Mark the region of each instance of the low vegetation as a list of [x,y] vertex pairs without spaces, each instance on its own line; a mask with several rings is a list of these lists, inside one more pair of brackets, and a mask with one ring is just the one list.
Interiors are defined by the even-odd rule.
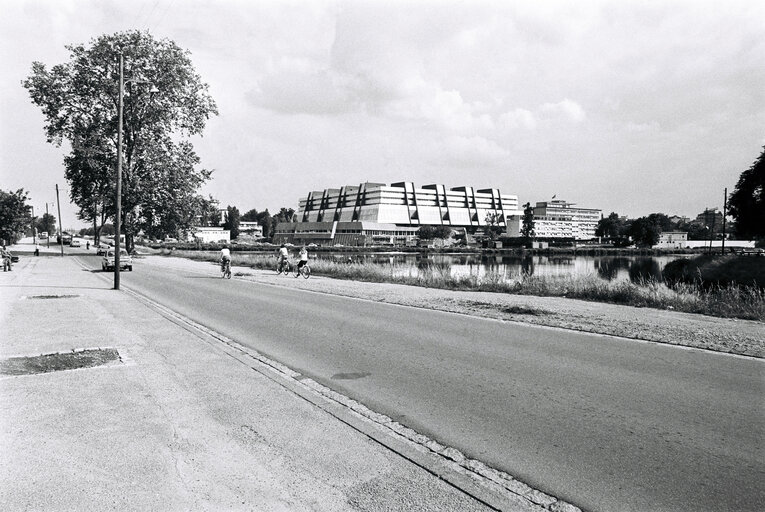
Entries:
[[[520,294],[524,295],[564,297],[650,308],[665,309],[716,316],[765,321],[765,290],[758,286],[733,283],[707,284],[679,281],[670,286],[656,279],[645,279],[636,283],[629,281],[608,281],[593,275],[563,277],[528,276],[524,274],[510,276],[497,272],[487,272],[481,275],[452,276],[449,264],[424,264],[417,267],[396,264],[384,265],[369,263],[322,260],[312,260],[310,264],[314,274],[336,278],[374,282],[385,282],[444,289],[481,291]],[[271,255],[232,253],[232,265],[268,270],[275,268],[275,257]],[[203,261],[217,261],[217,253],[194,251],[165,251],[161,252]],[[750,258],[760,263],[761,258]]]

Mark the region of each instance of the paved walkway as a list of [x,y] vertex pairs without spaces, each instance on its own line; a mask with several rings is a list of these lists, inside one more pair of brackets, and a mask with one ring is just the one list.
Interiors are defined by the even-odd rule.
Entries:
[[[9,357],[71,352],[91,348],[114,348],[121,359],[99,367],[14,376],[0,373],[0,510],[314,510],[318,511],[375,510],[488,510],[484,505],[367,437],[282,385],[253,362],[233,356],[228,346],[176,324],[127,293],[111,290],[110,280],[79,267],[72,257],[23,257],[10,273],[0,273],[0,368],[7,368]],[[534,510],[527,507],[511,507],[515,510]]]

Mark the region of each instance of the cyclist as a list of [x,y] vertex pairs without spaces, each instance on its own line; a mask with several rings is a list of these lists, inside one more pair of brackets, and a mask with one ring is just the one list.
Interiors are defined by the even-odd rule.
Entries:
[[306,265],[308,261],[308,253],[307,249],[304,244],[301,248],[299,252],[299,262],[297,268],[297,272],[295,275],[296,279],[300,275],[300,271],[302,267]]
[[282,243],[279,250],[278,249],[277,265],[277,269],[281,268],[281,267],[288,259],[289,255],[288,250],[285,245],[286,244]]
[[227,262],[229,265],[231,261],[231,255],[230,250],[227,245],[224,245],[220,252],[221,272],[225,271],[226,266]]

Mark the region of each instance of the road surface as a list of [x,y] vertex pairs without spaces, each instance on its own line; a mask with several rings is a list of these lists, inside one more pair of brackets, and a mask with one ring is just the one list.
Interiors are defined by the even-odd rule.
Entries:
[[[223,281],[213,265],[200,265],[198,272],[171,268],[160,258],[134,261],[134,272],[122,273],[122,285],[141,293],[320,382],[416,430],[510,474],[536,488],[590,511],[725,511],[761,510],[765,501],[765,461],[762,453],[765,427],[765,366],[764,361],[668,346],[345,298],[290,289],[288,276],[280,287],[235,279]],[[91,269],[100,268],[100,258],[81,257]]]

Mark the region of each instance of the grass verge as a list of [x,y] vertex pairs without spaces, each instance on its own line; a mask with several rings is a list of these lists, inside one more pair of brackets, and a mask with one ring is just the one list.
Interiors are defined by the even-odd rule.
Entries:
[[[314,274],[349,280],[392,283],[452,290],[497,292],[523,295],[565,297],[591,301],[660,309],[666,309],[713,316],[761,321],[765,321],[765,292],[756,286],[746,286],[731,284],[702,287],[695,283],[677,283],[671,287],[656,280],[648,279],[638,283],[627,281],[607,281],[593,275],[562,277],[554,277],[519,275],[508,280],[504,273],[490,272],[480,276],[452,276],[449,265],[420,265],[418,269],[408,265],[336,262],[325,260],[311,260],[310,265]],[[273,271],[276,257],[260,253],[250,254],[232,253],[232,264]],[[162,254],[183,257],[195,260],[217,262],[217,253],[194,251],[173,251],[163,250]]]

